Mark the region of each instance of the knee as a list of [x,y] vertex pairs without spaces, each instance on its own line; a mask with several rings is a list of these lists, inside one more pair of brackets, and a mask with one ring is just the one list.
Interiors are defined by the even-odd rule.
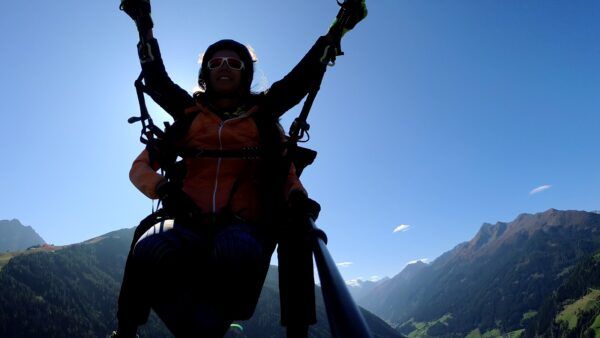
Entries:
[[136,265],[142,268],[151,269],[157,269],[166,268],[173,265],[173,263],[177,261],[177,257],[179,254],[177,246],[165,236],[159,235],[148,236],[142,239],[137,242],[134,248],[132,258]]
[[216,236],[214,246],[214,253],[215,259],[219,266],[230,269],[235,269],[246,268],[259,265],[264,261],[265,251],[258,239],[249,232],[235,228],[222,231]]

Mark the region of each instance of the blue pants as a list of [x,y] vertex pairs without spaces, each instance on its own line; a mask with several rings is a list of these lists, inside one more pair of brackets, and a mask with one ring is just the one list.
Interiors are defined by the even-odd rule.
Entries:
[[194,230],[188,227],[178,226],[168,220],[160,223],[151,228],[135,243],[129,255],[119,300],[119,326],[141,325],[146,321],[151,307],[177,337],[223,337],[233,319],[248,319],[253,313],[269,266],[270,258],[274,248],[274,241],[270,240],[253,226],[241,223],[234,223],[211,233]]

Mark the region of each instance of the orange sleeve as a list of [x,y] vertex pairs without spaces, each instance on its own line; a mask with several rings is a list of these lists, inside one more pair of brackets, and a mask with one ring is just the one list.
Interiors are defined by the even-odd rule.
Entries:
[[284,186],[284,192],[286,200],[286,202],[289,198],[290,194],[293,190],[299,190],[307,194],[307,193],[302,184],[300,180],[296,174],[296,170],[294,165],[292,164],[290,167],[285,185]]
[[164,177],[157,173],[155,169],[151,166],[149,154],[147,150],[144,150],[134,161],[130,170],[129,175],[130,180],[136,188],[149,198],[154,199],[158,199],[159,197],[156,192],[156,187],[158,183],[164,179]]

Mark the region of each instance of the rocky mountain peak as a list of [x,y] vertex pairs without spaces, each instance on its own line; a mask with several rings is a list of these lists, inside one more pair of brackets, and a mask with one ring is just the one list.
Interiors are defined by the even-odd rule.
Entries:
[[23,225],[20,221],[16,219],[10,220],[0,220],[0,252],[15,251],[23,250],[29,247],[46,243],[35,231],[32,227]]
[[412,279],[420,272],[426,267],[429,265],[421,260],[418,261],[414,262],[407,265],[405,267],[402,271],[395,276],[394,275],[393,280],[396,280],[401,279],[407,281]]
[[487,245],[487,244],[497,240],[504,234],[508,227],[508,223],[502,222],[497,222],[496,224],[484,223],[476,235],[469,243],[467,250],[474,250],[476,251]]
[[511,222],[497,222],[496,224],[484,223],[474,237],[464,246],[459,249],[461,256],[469,256],[481,254],[495,249],[519,235],[524,235],[531,236],[538,231],[547,231],[551,228],[556,227],[571,228],[586,227],[598,227],[600,231],[600,214],[574,210],[559,210],[551,208],[543,212],[533,214],[523,213],[518,216]]

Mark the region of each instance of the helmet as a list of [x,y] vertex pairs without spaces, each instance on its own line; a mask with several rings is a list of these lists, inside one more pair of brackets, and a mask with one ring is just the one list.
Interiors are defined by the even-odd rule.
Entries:
[[239,55],[244,64],[244,69],[242,70],[241,85],[244,93],[250,93],[250,87],[253,79],[254,69],[254,59],[248,48],[242,44],[234,40],[229,39],[225,39],[216,42],[208,47],[203,56],[198,78],[198,84],[206,93],[210,94],[211,91],[209,77],[210,71],[208,68],[208,62],[216,52],[223,50],[229,50],[234,52]]

